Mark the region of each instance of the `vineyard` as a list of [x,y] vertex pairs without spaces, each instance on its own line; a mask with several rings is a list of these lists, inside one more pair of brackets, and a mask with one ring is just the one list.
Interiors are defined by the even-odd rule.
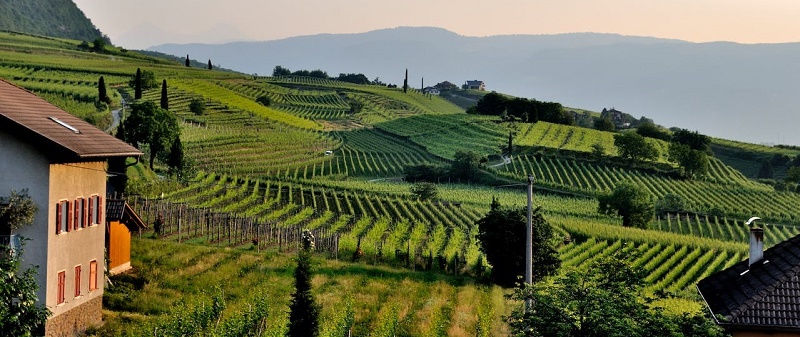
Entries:
[[[527,200],[521,185],[529,174],[535,176],[534,199],[556,231],[559,255],[565,268],[581,268],[620,251],[645,272],[648,293],[675,293],[676,312],[697,310],[694,283],[747,257],[747,229],[742,220],[757,215],[765,220],[765,242],[768,247],[800,233],[800,193],[778,192],[735,169],[746,166],[749,174],[756,169],[746,156],[798,155],[800,151],[715,139],[713,147],[726,149],[725,154],[710,160],[710,172],[700,180],[680,179],[667,160],[668,142],[648,139],[661,153],[656,163],[646,167],[619,164],[612,132],[548,123],[509,123],[490,116],[471,115],[443,98],[411,90],[298,76],[264,77],[201,69],[114,48],[105,55],[78,50],[79,42],[0,33],[0,76],[105,130],[111,123],[110,110],[96,104],[98,78],[103,75],[112,97],[111,109],[119,107],[120,98],[133,96],[128,83],[137,68],[153,71],[158,81],[167,79],[170,111],[178,117],[185,154],[196,163],[197,175],[184,182],[175,181],[157,160],[155,173],[142,163],[128,162],[129,188],[141,194],[126,199],[149,225],[161,214],[165,222],[158,239],[150,231],[134,241],[133,262],[152,283],[137,295],[120,299],[108,322],[113,335],[136,335],[150,329],[173,327],[198,315],[215,318],[206,322],[206,333],[244,326],[236,311],[267,320],[266,336],[284,335],[294,256],[303,230],[311,230],[317,241],[315,292],[323,306],[323,336],[342,336],[341,326],[352,326],[354,335],[365,336],[485,336],[504,335],[508,328],[501,319],[515,304],[502,298],[507,289],[475,285],[492,271],[476,242],[476,222],[485,215],[493,198],[503,205],[522,207]],[[645,187],[656,200],[672,193],[686,200],[686,211],[659,214],[646,229],[624,228],[620,218],[598,214],[596,197],[611,190],[623,180]],[[419,201],[401,179],[407,166],[433,164],[448,167],[458,151],[473,151],[486,159],[479,167],[493,185],[456,181],[437,181],[438,199]],[[499,162],[511,134],[515,151],[508,162]],[[241,284],[242,288],[225,289],[222,301],[210,290],[231,283]],[[145,90],[142,100],[159,102],[161,90]],[[206,110],[197,115],[188,108],[193,101],[203,101]],[[205,312],[212,302],[220,305],[214,313]],[[605,149],[601,157],[594,151],[597,144]],[[268,106],[255,100],[269,97]]]

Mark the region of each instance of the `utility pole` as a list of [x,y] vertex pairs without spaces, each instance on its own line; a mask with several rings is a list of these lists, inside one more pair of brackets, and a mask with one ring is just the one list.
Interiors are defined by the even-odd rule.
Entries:
[[[533,258],[532,253],[532,237],[533,233],[532,222],[532,215],[533,211],[532,207],[533,189],[533,185],[534,179],[533,175],[529,175],[528,178],[527,202],[528,207],[527,214],[526,246],[525,265],[526,266],[525,273],[525,282],[528,286],[532,286],[532,268],[533,270],[532,261]],[[531,312],[533,304],[531,298],[526,298],[525,303],[525,308],[526,312]]]

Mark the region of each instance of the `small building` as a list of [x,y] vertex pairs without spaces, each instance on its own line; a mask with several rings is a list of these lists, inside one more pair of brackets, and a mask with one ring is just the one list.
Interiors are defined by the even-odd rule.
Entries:
[[471,80],[466,81],[463,87],[464,89],[469,90],[476,90],[485,91],[485,84],[483,81],[475,80]]
[[51,336],[76,336],[88,327],[102,322],[102,299],[104,287],[105,243],[106,228],[104,211],[107,177],[107,159],[114,157],[138,157],[142,154],[139,150],[104,132],[27,91],[4,80],[0,80],[0,159],[0,193],[6,194],[13,190],[28,189],[28,194],[39,207],[32,224],[12,231],[7,224],[0,224],[2,235],[9,239],[0,241],[14,243],[19,236],[27,239],[21,255],[23,270],[38,265],[37,286],[38,304],[47,306],[53,312],[45,325],[45,331],[33,334]]
[[763,251],[764,230],[760,228],[750,228],[750,255],[748,260],[742,261],[726,269],[713,274],[697,283],[697,288],[715,321],[734,337],[765,336],[779,337],[800,336],[800,235],[792,238]]
[[434,87],[426,87],[423,89],[423,93],[425,94],[436,95],[440,95],[440,90]]
[[106,199],[106,246],[108,258],[107,262],[109,273],[113,275],[118,274],[131,269],[130,258],[131,237],[133,233],[139,233],[147,228],[146,224],[124,200],[120,199]]
[[447,91],[454,90],[458,89],[458,86],[448,81],[444,81],[435,85],[434,87],[442,92]]

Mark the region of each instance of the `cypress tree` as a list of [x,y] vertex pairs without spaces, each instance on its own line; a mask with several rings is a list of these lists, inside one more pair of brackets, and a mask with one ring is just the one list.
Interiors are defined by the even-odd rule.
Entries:
[[313,236],[307,231],[303,233],[303,247],[298,254],[297,263],[297,267],[294,274],[296,291],[292,295],[290,302],[289,323],[287,337],[317,337],[319,324],[318,317],[320,313],[320,306],[316,303],[311,291],[311,280],[312,276],[311,267],[311,256],[314,245],[313,240]]
[[142,74],[140,68],[137,68],[134,84],[135,95],[134,96],[135,99],[141,99],[142,97]]
[[104,102],[108,104],[110,104],[111,100],[107,93],[107,92],[105,83],[103,75],[102,77],[101,75],[98,81],[98,97],[99,101]]
[[177,174],[181,171],[183,164],[184,150],[181,141],[179,137],[175,137],[171,146],[171,147],[167,162],[169,169],[173,174]]
[[405,75],[403,87],[403,92],[406,93],[407,93],[408,85],[408,71],[406,67],[405,74]]
[[190,63],[189,55],[187,54],[185,61],[185,65],[186,67],[190,67],[191,64]]
[[208,70],[212,70],[213,69],[212,64],[210,58],[208,61]]
[[165,110],[169,109],[168,97],[167,86],[167,82],[165,78],[162,83],[161,99],[160,103],[160,107]]
[[512,132],[509,132],[508,142],[507,151],[508,155],[511,156],[513,148],[512,141],[513,140],[512,136]]

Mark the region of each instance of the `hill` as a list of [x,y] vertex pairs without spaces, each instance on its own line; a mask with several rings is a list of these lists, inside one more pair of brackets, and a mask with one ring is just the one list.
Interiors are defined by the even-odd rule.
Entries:
[[598,111],[613,107],[638,117],[644,115],[666,125],[696,130],[717,137],[755,143],[800,144],[800,137],[790,126],[800,123],[800,117],[792,113],[800,103],[800,98],[792,92],[800,69],[794,59],[800,48],[798,43],[750,45],[724,42],[706,43],[690,43],[685,41],[605,34],[517,35],[510,36],[466,37],[439,28],[395,28],[356,34],[326,34],[260,42],[239,42],[223,44],[172,44],[156,46],[151,49],[179,56],[188,54],[219,61],[227,67],[247,73],[270,74],[276,65],[297,69],[323,69],[333,74],[359,72],[388,83],[402,84],[404,68],[409,68],[409,83],[416,88],[423,77],[428,85],[447,80],[460,85],[465,81],[477,79],[485,81],[489,90]]
[[[274,322],[283,322],[286,277],[301,230],[311,230],[316,237],[321,269],[341,277],[320,276],[316,285],[328,305],[336,305],[342,285],[360,291],[354,298],[354,325],[358,331],[370,331],[385,322],[396,322],[414,335],[429,335],[428,322],[409,313],[431,308],[440,327],[474,327],[484,320],[493,329],[484,335],[496,335],[506,327],[495,319],[515,303],[501,302],[500,290],[470,286],[484,278],[491,269],[476,243],[476,221],[486,214],[493,199],[504,205],[523,206],[527,197],[519,185],[529,174],[535,177],[535,200],[556,231],[558,253],[565,267],[583,268],[620,250],[645,274],[648,293],[669,293],[678,298],[663,302],[673,311],[686,312],[699,309],[693,285],[707,275],[744,259],[747,255],[745,219],[757,214],[768,223],[764,241],[768,246],[800,233],[800,195],[753,181],[723,161],[712,157],[708,176],[695,180],[682,179],[665,159],[666,142],[649,140],[661,153],[655,161],[634,166],[619,160],[611,132],[558,124],[509,122],[495,116],[472,115],[438,96],[398,88],[300,76],[256,76],[206,69],[109,47],[99,53],[80,50],[76,41],[0,33],[0,76],[77,115],[106,127],[111,116],[106,106],[96,104],[98,79],[101,75],[113,93],[111,107],[120,105],[120,97],[134,96],[128,84],[137,68],[153,72],[156,83],[167,80],[169,109],[179,120],[184,151],[196,165],[197,174],[178,180],[157,158],[154,173],[141,163],[129,167],[128,201],[148,224],[161,213],[165,220],[161,238],[135,242],[134,261],[148,266],[141,276],[153,282],[142,292],[123,293],[117,304],[130,304],[114,314],[110,325],[127,324],[122,330],[132,331],[188,311],[172,305],[174,298],[187,297],[185,303],[200,303],[209,296],[198,292],[225,282],[232,275],[241,275],[251,285],[265,287],[264,278],[278,282],[266,291],[277,297],[272,308]],[[598,214],[597,197],[623,181],[632,181],[648,190],[654,199],[676,194],[686,202],[681,211],[662,212],[645,228],[625,228],[620,218]],[[444,176],[437,179],[438,200],[419,200],[401,179],[410,165],[451,165],[460,151],[473,151],[486,162],[480,164],[479,179]],[[753,152],[758,158],[772,156],[773,148],[721,140],[714,141],[727,149],[726,158]],[[402,302],[397,312],[372,306],[397,296],[391,288],[413,286],[423,301]],[[513,159],[506,163],[499,157],[510,133],[513,137]],[[162,91],[158,87],[144,90],[141,100],[159,102]],[[245,290],[235,289],[228,299],[236,306],[247,302]],[[206,109],[199,113],[189,108],[193,102],[202,102]],[[482,302],[481,308],[462,308],[461,303]],[[596,143],[607,149],[599,157],[593,149]],[[796,156],[792,149],[780,149],[782,154]],[[160,241],[181,242],[163,246]],[[152,256],[163,251],[164,259]]]
[[91,42],[97,38],[108,40],[92,23],[72,0],[5,0],[0,3],[0,30],[11,31],[37,35],[72,39]]

